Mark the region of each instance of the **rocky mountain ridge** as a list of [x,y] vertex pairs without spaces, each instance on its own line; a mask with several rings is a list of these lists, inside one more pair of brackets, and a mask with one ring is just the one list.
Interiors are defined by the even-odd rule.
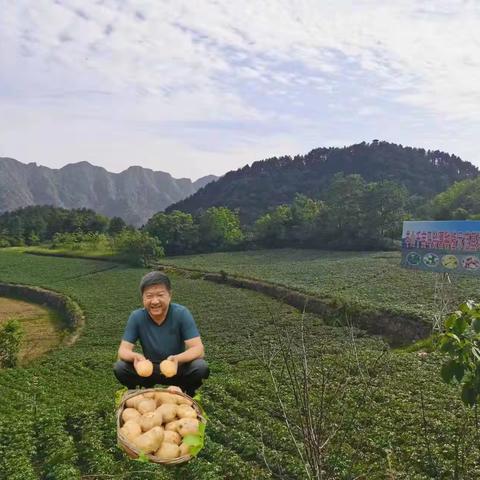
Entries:
[[33,163],[25,164],[12,158],[0,157],[0,213],[31,205],[51,205],[64,208],[89,208],[109,217],[120,216],[129,224],[139,226],[143,224],[155,213],[193,194],[199,189],[218,178],[211,174],[193,182],[187,178],[175,179],[169,173],[136,166],[132,166],[119,173],[108,172],[105,168],[92,165],[85,161],[66,165],[59,169],[53,169]]

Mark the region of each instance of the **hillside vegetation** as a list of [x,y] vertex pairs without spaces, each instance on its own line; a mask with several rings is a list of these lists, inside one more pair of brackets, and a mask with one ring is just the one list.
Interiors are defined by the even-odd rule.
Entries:
[[364,142],[346,147],[317,148],[305,155],[275,157],[253,163],[235,171],[229,172],[215,182],[205,186],[193,195],[168,207],[166,211],[180,210],[189,213],[194,213],[215,206],[224,206],[234,210],[238,209],[243,222],[250,223],[271,208],[293,201],[295,194],[299,193],[315,199],[326,200],[326,191],[333,176],[339,172],[345,175],[358,174],[367,182],[392,181],[406,188],[409,193],[415,197],[415,202],[420,203],[447,189],[454,182],[476,177],[479,170],[469,162],[462,161],[459,157],[442,152],[409,147],[375,140],[371,143]]

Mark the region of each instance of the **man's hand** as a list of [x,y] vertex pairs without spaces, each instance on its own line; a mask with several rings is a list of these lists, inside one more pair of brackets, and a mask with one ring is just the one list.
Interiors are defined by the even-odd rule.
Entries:
[[183,393],[182,389],[180,387],[171,385],[173,386],[171,386],[167,387],[167,391],[174,393],[178,392],[179,393]]
[[176,355],[170,355],[167,359],[175,364],[175,370],[178,371],[178,365],[179,363],[177,358]]
[[133,361],[134,367],[136,371],[137,363],[143,360],[147,360],[146,359],[143,355],[136,353],[133,359]]

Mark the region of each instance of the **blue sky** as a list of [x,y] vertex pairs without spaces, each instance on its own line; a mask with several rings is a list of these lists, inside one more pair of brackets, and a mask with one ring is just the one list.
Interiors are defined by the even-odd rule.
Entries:
[[276,155],[304,153],[315,147],[348,145],[352,143],[380,139],[413,146],[445,150],[480,166],[476,141],[480,135],[480,2],[466,1],[295,0],[221,1],[143,0],[0,0],[0,155],[55,168],[83,160],[116,172],[134,165],[165,171],[176,177],[196,178],[211,173],[219,175],[254,161]]

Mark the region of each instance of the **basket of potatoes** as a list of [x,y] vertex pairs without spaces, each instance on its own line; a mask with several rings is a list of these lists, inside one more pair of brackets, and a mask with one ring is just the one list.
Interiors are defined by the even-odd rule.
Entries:
[[130,390],[124,396],[117,411],[117,436],[118,444],[133,460],[142,457],[154,463],[167,464],[177,464],[185,462],[192,458],[191,445],[187,440],[205,430],[206,420],[202,410],[195,400],[182,392],[173,391],[160,388],[150,388],[152,389]]

